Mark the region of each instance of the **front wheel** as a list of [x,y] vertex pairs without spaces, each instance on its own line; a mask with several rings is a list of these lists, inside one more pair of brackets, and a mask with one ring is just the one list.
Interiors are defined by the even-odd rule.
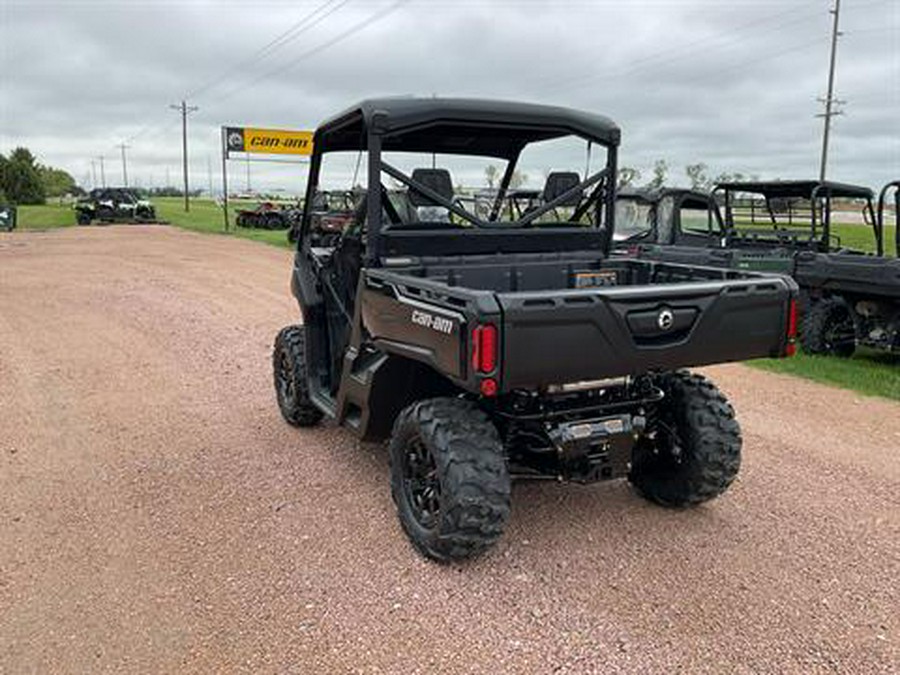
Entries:
[[314,426],[321,421],[324,413],[312,403],[309,394],[305,350],[305,335],[303,326],[290,326],[281,330],[276,338],[273,350],[273,369],[274,383],[278,405],[283,417],[289,424],[300,427]]
[[804,351],[813,354],[831,355],[846,358],[852,356],[856,347],[856,337],[855,326],[851,309],[843,300],[836,298],[829,298],[812,303],[804,319],[801,340]]
[[650,501],[669,507],[678,507],[698,504],[714,498],[725,492],[735,479],[740,469],[742,441],[740,429],[732,407],[715,385],[702,376],[681,371],[663,376],[660,385],[665,394],[649,429],[651,436],[639,442],[635,447],[629,479],[639,493]]
[[395,423],[389,447],[392,493],[402,527],[416,548],[426,557],[443,562],[475,556],[496,542],[503,533],[510,510],[510,479],[499,434],[487,415],[472,402],[451,398],[436,398],[416,403],[402,410]]

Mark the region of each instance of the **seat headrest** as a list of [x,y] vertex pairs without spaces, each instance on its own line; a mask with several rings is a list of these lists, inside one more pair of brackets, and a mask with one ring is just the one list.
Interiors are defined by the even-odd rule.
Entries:
[[[411,175],[412,180],[432,190],[448,200],[453,200],[454,192],[451,175],[448,170],[444,169],[416,168]],[[425,195],[413,189],[409,189],[409,200],[413,206],[438,206],[439,204]]]
[[[567,191],[578,185],[581,181],[578,172],[560,171],[558,172],[550,172],[547,177],[543,191],[542,198],[545,203],[549,203]],[[580,202],[581,194],[574,194],[559,206],[575,206]]]

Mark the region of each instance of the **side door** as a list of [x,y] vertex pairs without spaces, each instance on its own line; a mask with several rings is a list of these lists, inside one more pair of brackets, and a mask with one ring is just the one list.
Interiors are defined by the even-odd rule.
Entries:
[[674,244],[680,246],[710,248],[721,248],[723,238],[723,229],[718,209],[712,199],[689,194],[680,196],[675,202],[673,216]]

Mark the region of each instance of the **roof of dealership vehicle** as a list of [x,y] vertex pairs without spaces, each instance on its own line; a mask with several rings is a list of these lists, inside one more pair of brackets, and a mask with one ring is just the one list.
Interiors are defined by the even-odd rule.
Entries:
[[382,135],[383,150],[491,156],[505,158],[515,157],[525,144],[576,134],[606,145],[617,145],[620,138],[619,126],[605,116],[558,106],[483,99],[394,97],[364,100],[324,122],[316,132],[316,142],[323,151],[366,149],[366,132],[373,131]]
[[747,192],[761,194],[768,198],[812,198],[814,191],[823,196],[854,198],[873,198],[872,190],[863,186],[828,181],[806,180],[780,180],[778,181],[743,181],[718,183],[715,188],[737,192]]

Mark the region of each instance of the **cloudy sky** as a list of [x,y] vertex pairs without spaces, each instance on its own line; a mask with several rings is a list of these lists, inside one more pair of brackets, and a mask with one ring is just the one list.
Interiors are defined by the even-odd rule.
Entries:
[[[0,153],[24,144],[44,162],[69,170],[81,184],[91,184],[91,159],[104,155],[108,183],[122,182],[118,143],[127,142],[130,182],[144,185],[178,183],[181,158],[180,119],[168,106],[185,98],[199,110],[190,117],[191,178],[196,187],[207,187],[209,165],[217,186],[220,180],[219,127],[226,124],[306,129],[358,99],[373,95],[402,94],[493,97],[560,104],[610,115],[623,129],[622,163],[641,169],[646,180],[657,157],[668,161],[672,183],[684,183],[683,165],[705,161],[711,173],[744,172],[772,178],[811,177],[817,173],[821,140],[820,98],[826,89],[831,0],[218,0],[0,0]],[[843,0],[835,95],[846,102],[834,122],[829,177],[876,186],[900,176],[900,0]],[[303,167],[259,164],[251,169],[254,187],[291,189],[303,182]],[[242,164],[230,168],[238,187],[247,179]]]

